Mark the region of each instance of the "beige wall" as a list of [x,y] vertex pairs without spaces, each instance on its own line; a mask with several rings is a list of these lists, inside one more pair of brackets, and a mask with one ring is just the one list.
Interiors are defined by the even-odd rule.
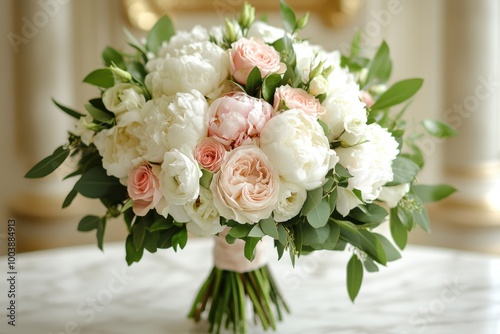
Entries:
[[[2,106],[0,127],[1,145],[0,155],[3,161],[0,165],[0,226],[4,227],[8,218],[14,215],[24,227],[22,234],[32,243],[39,239],[38,235],[59,240],[60,244],[93,241],[93,237],[77,233],[78,210],[61,213],[58,208],[62,200],[60,196],[69,185],[57,189],[56,182],[48,181],[48,185],[24,180],[22,176],[34,162],[47,155],[65,139],[65,128],[70,126],[67,119],[52,106],[50,100],[52,96],[64,103],[81,109],[82,104],[97,93],[93,88],[79,83],[86,74],[100,65],[100,53],[107,44],[121,49],[126,46],[121,27],[127,24],[120,0],[101,1],[97,0],[76,1],[60,0],[3,0],[0,4],[0,60],[0,99]],[[425,84],[407,115],[409,122],[414,124],[424,118],[440,118],[444,107],[442,102],[442,29],[444,14],[443,1],[427,0],[365,0],[362,9],[348,26],[336,29],[328,28],[315,14],[311,16],[309,25],[303,34],[313,42],[334,49],[349,42],[356,30],[360,29],[367,38],[365,43],[375,49],[382,39],[388,40],[394,62],[393,81],[410,77],[421,77],[425,79]],[[6,37],[10,31],[22,34],[23,17],[32,18],[38,11],[42,11],[41,3],[58,3],[58,10],[25,45],[20,45],[19,52],[15,52]],[[35,219],[28,214],[38,200],[26,200],[25,193],[43,193],[48,187],[54,190],[56,203],[50,203],[53,216],[46,217],[44,225],[35,224]],[[441,179],[442,153],[443,145],[439,144],[426,153],[427,166],[419,179],[423,182],[437,182]],[[178,29],[189,29],[193,23],[209,25],[221,22],[218,14],[213,12],[201,14],[175,14],[173,19]],[[28,119],[51,120],[46,124],[25,124],[28,115]],[[279,16],[272,14],[269,21],[276,23]],[[17,207],[15,211],[11,211],[13,199]],[[141,33],[129,27],[134,33]],[[20,68],[19,63],[26,64]]]

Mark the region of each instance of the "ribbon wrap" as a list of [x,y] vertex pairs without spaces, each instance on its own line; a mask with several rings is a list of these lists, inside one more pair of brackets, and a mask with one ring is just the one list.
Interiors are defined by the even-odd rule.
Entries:
[[252,262],[245,257],[244,253],[245,241],[238,239],[232,244],[226,242],[225,237],[230,229],[226,228],[225,230],[219,233],[219,236],[215,236],[214,255],[214,265],[219,269],[242,273],[253,271],[266,265],[268,261],[267,250],[267,242],[268,238],[264,237],[257,245],[255,248],[255,256]]

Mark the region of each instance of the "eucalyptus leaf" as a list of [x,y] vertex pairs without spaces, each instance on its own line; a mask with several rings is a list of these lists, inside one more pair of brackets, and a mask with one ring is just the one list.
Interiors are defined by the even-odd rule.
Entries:
[[353,302],[358,294],[361,287],[362,282],[363,278],[363,267],[362,263],[354,253],[350,259],[347,266],[347,287],[350,298]]
[[302,207],[301,211],[301,215],[304,216],[306,215],[316,208],[316,206],[320,203],[323,196],[323,187],[319,187],[319,188],[314,189],[307,192],[307,195],[306,200]]
[[393,245],[389,240],[382,235],[377,233],[373,233],[374,236],[379,240],[383,247],[386,255],[387,257],[387,261],[395,261],[401,258],[401,254],[399,252]]
[[172,22],[168,16],[164,16],[159,19],[147,34],[146,43],[146,47],[149,52],[157,53],[163,42],[168,42],[173,35],[175,34],[175,30],[174,26]]
[[249,224],[239,224],[229,230],[228,234],[235,238],[243,238],[247,236],[249,234],[253,227],[253,225]]
[[262,230],[265,234],[270,236],[275,239],[279,239],[279,235],[276,223],[272,217],[270,217],[270,218],[259,221],[259,225]]
[[408,232],[407,228],[403,225],[398,216],[397,209],[392,207],[390,214],[390,229],[391,235],[394,241],[398,247],[402,250],[406,247],[407,242],[408,238]]
[[106,218],[104,217],[100,219],[97,224],[97,229],[96,233],[97,243],[98,248],[102,251],[103,249],[104,238],[106,223]]
[[248,234],[248,237],[259,237],[257,238],[263,237],[266,235],[261,228],[259,224],[254,224],[252,228]]
[[391,186],[413,182],[418,173],[420,169],[418,165],[413,161],[399,155],[392,163],[393,177],[393,181],[386,184],[386,186]]
[[288,6],[284,0],[280,0],[280,15],[285,28],[286,33],[292,33],[295,31],[296,27],[296,17],[294,12],[293,9]]
[[330,216],[330,205],[326,199],[322,199],[316,207],[311,211],[307,214],[307,219],[310,225],[315,228],[319,228],[325,226],[328,222],[328,220]]
[[373,110],[380,109],[385,109],[401,103],[407,100],[413,96],[421,87],[423,83],[423,79],[417,78],[409,79],[397,82],[394,84],[378,98],[374,105],[370,108]]
[[79,193],[74,189],[72,189],[68,194],[65,199],[63,203],[62,208],[65,208],[69,206],[73,201],[77,195]]
[[329,223],[324,226],[319,228],[315,228],[308,224],[304,224],[302,229],[303,237],[303,244],[312,246],[317,245],[322,245],[328,238],[330,234],[330,227]]
[[424,128],[428,134],[429,133],[432,136],[438,138],[447,138],[458,135],[458,131],[457,131],[450,126],[442,122],[435,120],[430,119],[426,119],[421,122],[421,123]]
[[246,258],[250,261],[251,261],[254,259],[255,255],[255,248],[257,245],[257,243],[262,239],[260,238],[247,237],[245,239],[244,254]]
[[107,88],[114,86],[114,77],[112,72],[110,69],[106,68],[107,69],[99,69],[95,70],[86,76],[83,80],[83,82],[88,83],[94,85],[98,87]]
[[39,162],[28,171],[25,176],[27,178],[40,178],[44,177],[48,175],[57,169],[66,159],[69,155],[71,151],[63,146],[59,146],[53,153],[53,154],[45,158]]

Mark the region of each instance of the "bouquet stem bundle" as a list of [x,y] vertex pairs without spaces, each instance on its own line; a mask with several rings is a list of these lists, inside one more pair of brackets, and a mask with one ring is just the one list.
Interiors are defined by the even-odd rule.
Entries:
[[[233,271],[219,269],[214,267],[200,289],[188,316],[197,322],[201,320],[202,313],[209,307],[208,320],[210,324],[209,333],[220,333],[223,327],[227,330],[232,326],[233,333],[247,333],[247,316],[253,312],[255,324],[260,321],[264,330],[272,329],[276,330],[276,320],[283,321],[283,310],[290,314],[290,309],[284,300],[267,265],[249,272],[241,273]],[[251,310],[247,310],[247,306],[251,306]]]

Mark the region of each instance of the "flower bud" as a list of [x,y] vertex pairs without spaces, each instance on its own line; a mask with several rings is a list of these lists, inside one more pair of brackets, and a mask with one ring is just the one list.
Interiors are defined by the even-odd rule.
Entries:
[[111,65],[109,68],[115,77],[119,80],[126,83],[127,82],[131,82],[132,80],[132,75],[128,72],[121,69],[115,65]]
[[237,40],[237,33],[233,23],[227,17],[225,20],[225,28],[226,26],[225,36],[224,36],[226,41],[231,44]]
[[250,27],[254,21],[255,19],[255,8],[251,6],[248,2],[245,2],[242,11],[242,13],[239,19],[239,23],[242,29],[246,29]]
[[310,95],[316,96],[327,93],[328,92],[329,84],[327,80],[322,76],[315,76],[311,81],[309,86],[309,90],[308,91]]

